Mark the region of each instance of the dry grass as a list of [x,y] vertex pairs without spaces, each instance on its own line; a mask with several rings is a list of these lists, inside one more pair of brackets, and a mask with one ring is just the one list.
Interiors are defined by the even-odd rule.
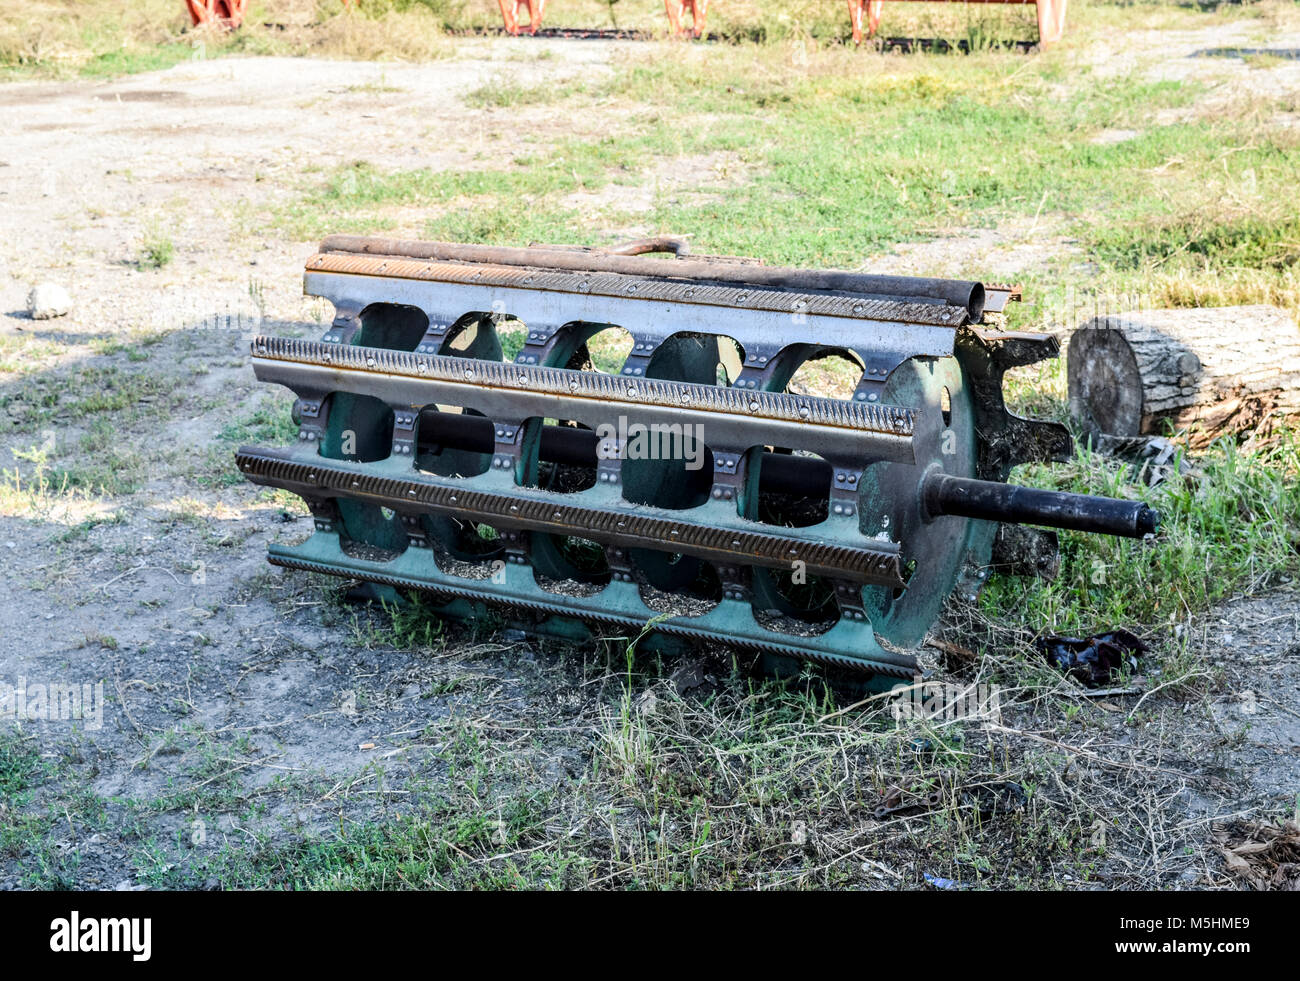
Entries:
[[363,3],[359,11],[347,11],[338,0],[262,0],[251,5],[245,25],[236,33],[214,28],[193,29],[179,0],[150,0],[124,5],[106,0],[36,0],[29,4],[8,4],[0,9],[0,70],[58,76],[70,74],[115,74],[163,67],[191,58],[238,54],[309,55],[350,59],[425,61],[446,57],[450,50],[445,31],[446,17],[454,13],[452,5]]
[[[34,0],[0,6],[0,70],[24,75],[115,74],[164,67],[190,57],[240,53],[310,55],[352,59],[420,61],[446,57],[453,48],[447,33],[499,29],[500,15],[492,0],[362,0],[348,8],[339,0],[252,0],[244,27],[236,32],[191,28],[181,0]],[[840,46],[848,37],[848,20],[842,5],[821,0],[725,0],[709,11],[709,32],[734,40],[793,41],[791,59],[804,64],[824,45]],[[937,4],[890,4],[881,23],[884,37],[935,37],[980,48],[1008,39],[1030,42],[1037,37],[1033,9],[1029,5]],[[1065,45],[1083,44],[1115,27],[1152,29],[1201,27],[1209,14],[1194,7],[1165,3],[1112,5],[1075,0]],[[629,28],[656,34],[666,34],[666,19],[658,0],[612,2],[608,0],[557,0],[547,10],[546,27]],[[1294,4],[1267,0],[1246,5],[1241,15],[1258,21],[1263,32],[1287,29],[1300,21]]]
[[[404,817],[398,822],[357,825],[225,857],[212,873],[226,886],[333,888],[529,887],[592,888],[1079,888],[1095,883],[1114,888],[1192,883],[1227,886],[1206,820],[1174,818],[1191,787],[1206,788],[1197,774],[1207,741],[1188,727],[1185,706],[1196,690],[1141,706],[1128,717],[1008,649],[948,676],[965,684],[993,681],[1002,685],[1003,714],[994,720],[895,720],[884,698],[834,696],[814,672],[786,686],[754,682],[717,659],[699,667],[706,685],[683,694],[663,673],[622,672],[611,665],[548,661],[536,683],[557,695],[531,703],[524,716],[510,700],[486,699],[474,673],[447,677],[435,690],[460,692],[476,710],[433,720],[403,752],[417,771],[435,759],[461,777],[436,791],[389,771],[383,786]],[[158,884],[189,884],[174,871]]]
[[1269,824],[1263,821],[1245,822],[1220,830],[1215,836],[1230,871],[1255,889],[1275,891],[1300,891],[1300,797],[1298,797],[1296,815],[1293,820]]
[[0,65],[12,67],[41,67],[53,71],[79,68],[98,55],[119,48],[150,46],[176,42],[186,21],[181,4],[168,0],[144,0],[129,4],[72,0],[34,0],[30,3],[9,3],[0,8]]

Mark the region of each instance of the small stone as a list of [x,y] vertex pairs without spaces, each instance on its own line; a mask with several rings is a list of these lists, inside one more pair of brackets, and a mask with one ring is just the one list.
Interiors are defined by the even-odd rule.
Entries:
[[657,713],[657,696],[651,691],[647,690],[640,695],[636,702],[636,709],[640,715],[647,716]]
[[56,284],[47,282],[36,285],[28,295],[28,311],[33,320],[51,319],[67,315],[71,308],[71,298],[64,288]]

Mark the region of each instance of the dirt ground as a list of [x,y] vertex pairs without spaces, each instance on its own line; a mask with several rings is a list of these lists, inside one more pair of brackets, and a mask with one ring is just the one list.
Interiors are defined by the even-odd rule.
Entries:
[[[431,778],[441,765],[422,735],[433,721],[459,714],[497,732],[556,730],[569,734],[536,764],[542,779],[569,779],[582,770],[593,698],[580,655],[545,652],[507,636],[463,637],[437,654],[410,655],[376,639],[373,625],[307,576],[270,569],[263,560],[267,543],[305,538],[309,524],[301,507],[236,480],[228,459],[240,438],[228,434],[264,406],[284,414],[289,399],[256,384],[245,359],[254,332],[309,332],[330,312],[300,294],[302,264],[313,245],[260,230],[307,170],[362,160],[387,168],[468,166],[485,147],[504,153],[539,133],[598,131],[606,118],[568,119],[551,106],[528,107],[504,134],[461,97],[496,78],[530,83],[604,71],[618,43],[467,41],[451,60],[423,66],[260,58],[198,62],[109,82],[9,83],[0,94],[0,342],[6,362],[0,378],[0,466],[26,475],[0,508],[0,684],[104,681],[107,703],[101,729],[40,722],[32,730],[43,753],[60,754],[73,741],[92,793],[109,800],[148,800],[235,778],[246,794],[298,773],[320,778],[309,792],[274,795],[264,819],[287,829],[330,825],[341,811],[383,817],[374,763]],[[1293,591],[1239,599],[1197,623],[1188,638],[1221,677],[1214,696],[1163,713],[1158,724],[1177,727],[1174,756],[1150,765],[1173,770],[1152,855],[1125,858],[1154,885],[1211,886],[1227,881],[1199,845],[1212,819],[1265,812],[1300,789],[1300,611]],[[1069,255],[1070,245],[1046,222],[903,248],[872,261],[874,268],[944,275],[957,252],[987,260],[989,279],[1009,278],[1044,254]],[[70,826],[64,846],[81,850],[77,888],[137,888],[143,880],[137,859],[111,835],[83,836]],[[132,494],[42,493],[29,463],[42,446],[67,471],[101,462],[138,482]],[[1139,39],[1113,58],[1150,60],[1153,73],[1197,72],[1257,79],[1237,61],[1188,58],[1195,50],[1234,42],[1218,34],[1160,39],[1160,56],[1141,53]],[[67,286],[74,302],[69,317],[33,322],[24,311],[30,285],[47,279]],[[78,405],[122,390],[132,394],[106,434]],[[136,259],[150,238],[161,234],[175,243],[175,259],[159,269],[141,269]],[[189,836],[193,819],[173,810],[146,818],[158,840]],[[1097,746],[1132,750],[1150,734],[1102,728]],[[0,888],[23,884],[25,858],[0,856]],[[240,842],[242,829],[227,815],[205,830],[213,841]],[[1300,62],[1272,68],[1275,84],[1300,84]],[[133,390],[124,379],[144,372],[150,384]]]

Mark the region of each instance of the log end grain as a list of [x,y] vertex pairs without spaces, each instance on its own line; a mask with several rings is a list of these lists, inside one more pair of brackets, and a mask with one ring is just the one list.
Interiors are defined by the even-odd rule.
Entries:
[[1103,433],[1130,436],[1139,434],[1143,416],[1143,382],[1135,356],[1122,332],[1103,326],[1086,326],[1072,335],[1067,352],[1067,373],[1070,413],[1085,434],[1096,435]]

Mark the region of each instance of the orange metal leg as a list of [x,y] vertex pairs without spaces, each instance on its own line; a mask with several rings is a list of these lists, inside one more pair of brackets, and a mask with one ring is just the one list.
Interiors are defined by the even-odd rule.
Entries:
[[[873,37],[879,25],[884,0],[848,0],[849,12],[853,38],[855,45],[860,44],[864,37]],[[864,18],[866,23],[864,32]]]
[[1041,47],[1046,47],[1059,41],[1063,34],[1066,14],[1067,0],[1037,0],[1037,16]]
[[692,32],[695,38],[699,38],[703,35],[705,28],[707,13],[707,9],[709,0],[689,0],[689,4],[692,12]]
[[[518,35],[522,31],[530,35],[534,35],[540,27],[544,10],[545,0],[498,0],[506,31],[512,35]],[[529,20],[527,25],[521,28],[519,21],[519,13],[521,6],[526,7],[529,14]]]
[[519,34],[518,17],[519,0],[498,0],[506,31],[513,36]]
[[215,24],[232,29],[238,28],[242,24],[245,14],[246,0],[184,0],[193,25]]
[[868,0],[867,7],[868,37],[874,36],[879,26],[883,5],[883,0]]
[[702,37],[705,28],[708,0],[665,0],[665,7],[670,26],[670,32],[677,37],[686,33],[682,25],[686,14],[690,13],[692,25],[690,31],[695,38]]
[[861,44],[864,35],[862,25],[866,0],[848,0],[848,6],[853,42],[857,45]]
[[530,19],[528,34],[535,34],[541,25],[546,0],[526,0],[529,9]]
[[684,4],[683,0],[665,0],[665,6],[666,12],[670,25],[670,33],[675,36],[681,35],[681,21],[684,11]]

